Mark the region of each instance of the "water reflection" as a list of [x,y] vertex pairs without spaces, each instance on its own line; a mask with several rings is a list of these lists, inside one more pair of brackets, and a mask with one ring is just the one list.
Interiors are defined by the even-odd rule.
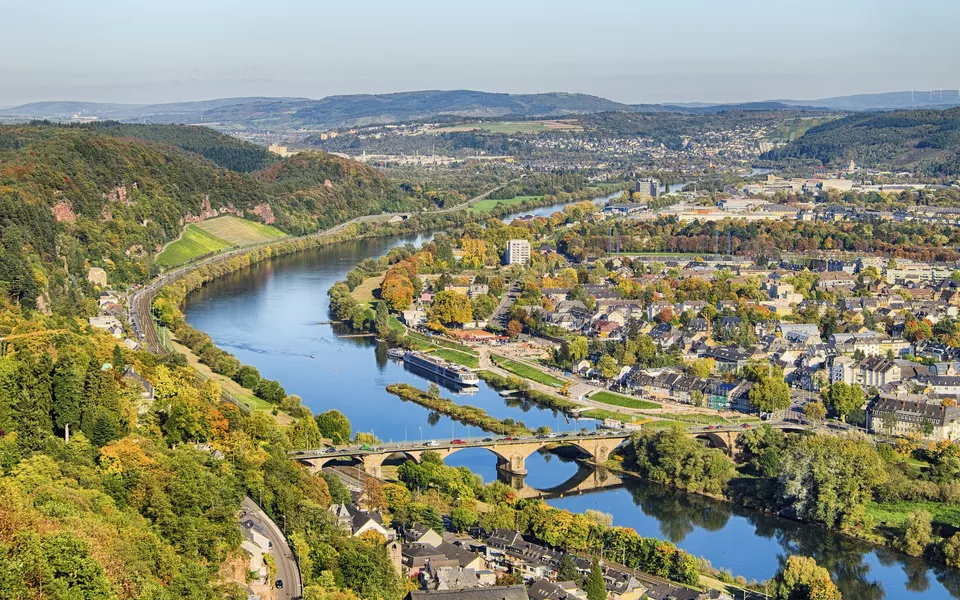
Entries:
[[550,500],[549,504],[577,511],[593,508],[614,514],[615,524],[634,527],[643,535],[665,538],[692,553],[707,558],[716,567],[729,569],[734,573],[761,580],[771,577],[788,555],[799,554],[814,557],[819,564],[830,571],[845,598],[876,600],[915,596],[925,598],[960,598],[958,571],[867,544],[823,529],[740,508],[732,504],[719,502],[648,482],[628,480],[625,485],[633,511],[628,510],[622,494],[606,492]]

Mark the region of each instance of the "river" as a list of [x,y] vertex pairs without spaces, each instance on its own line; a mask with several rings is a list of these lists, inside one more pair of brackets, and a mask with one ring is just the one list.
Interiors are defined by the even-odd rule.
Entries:
[[[408,382],[424,389],[430,382],[386,356],[386,348],[370,338],[342,338],[348,332],[336,326],[317,324],[329,319],[327,289],[363,259],[377,256],[406,243],[417,245],[429,240],[430,234],[352,241],[267,261],[214,281],[189,295],[184,309],[188,323],[209,334],[218,346],[235,354],[243,363],[256,366],[265,377],[279,380],[288,392],[299,395],[314,413],[334,408],[346,414],[357,431],[370,431],[383,440],[445,439],[481,434],[476,428],[469,428],[385,392],[389,383]],[[771,577],[787,554],[809,554],[831,570],[847,600],[870,600],[912,598],[937,599],[960,598],[960,571],[855,542],[817,528],[746,511],[644,482],[630,481],[622,487],[549,500],[552,505],[578,512],[593,508],[613,515],[614,523],[635,528],[642,535],[664,538],[734,574],[760,580]],[[477,393],[465,397],[444,393],[458,402],[478,406],[494,416],[522,421],[529,427],[547,426],[564,432],[590,424],[568,420],[562,414],[523,404],[510,404],[481,382]],[[527,483],[540,490],[563,483],[577,472],[577,465],[550,454],[535,454],[527,460]],[[468,467],[488,481],[496,477],[495,458],[483,449],[468,449],[450,456],[448,464]],[[520,214],[549,214],[559,207],[545,207]]]

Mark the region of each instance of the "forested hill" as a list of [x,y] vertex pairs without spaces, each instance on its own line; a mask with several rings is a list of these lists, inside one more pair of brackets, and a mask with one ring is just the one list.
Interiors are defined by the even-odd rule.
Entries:
[[862,165],[897,170],[917,168],[930,175],[953,176],[960,174],[960,107],[943,110],[913,110],[853,115],[813,127],[797,140],[767,153],[762,157],[774,160],[792,159],[813,159],[825,164],[837,165],[853,160]]
[[[90,266],[105,267],[113,284],[143,281],[155,272],[152,255],[166,242],[176,237],[190,218],[209,217],[222,210],[272,224],[290,233],[303,234],[331,224],[331,218],[343,220],[359,215],[418,206],[378,172],[353,161],[318,152],[275,162],[244,143],[199,127],[110,125],[64,126],[41,124],[0,127],[0,287],[0,294],[32,308],[39,298],[56,303],[57,312],[68,312],[68,306],[78,306],[85,290],[84,276]],[[222,167],[200,155],[205,154],[223,164],[233,164],[237,171]],[[267,164],[267,170],[251,173],[238,172]]]
[[235,138],[205,127],[181,125],[154,125],[121,123],[116,121],[104,121],[87,124],[80,127],[114,136],[141,139],[174,146],[186,151],[198,154],[227,169],[240,172],[251,172],[265,169],[278,161],[278,157],[261,146]]

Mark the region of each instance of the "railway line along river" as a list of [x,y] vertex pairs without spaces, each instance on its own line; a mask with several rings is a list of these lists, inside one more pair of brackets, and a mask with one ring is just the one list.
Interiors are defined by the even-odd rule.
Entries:
[[[345,413],[356,431],[370,431],[385,441],[456,438],[482,433],[386,393],[385,385],[404,381],[425,389],[429,381],[386,356],[386,347],[369,338],[342,338],[347,332],[336,325],[318,324],[329,319],[327,290],[366,257],[378,257],[394,247],[408,243],[418,245],[430,239],[430,234],[352,241],[269,260],[210,283],[187,297],[185,312],[188,323],[209,334],[218,346],[235,354],[243,363],[256,366],[265,377],[281,381],[288,393],[297,394],[315,414],[333,408]],[[960,571],[858,542],[818,528],[749,511],[646,482],[630,481],[618,488],[550,499],[550,504],[576,512],[593,509],[612,514],[615,524],[633,527],[642,535],[663,538],[735,575],[761,580],[772,576],[783,558],[794,553],[812,556],[831,571],[846,600],[960,598]],[[457,402],[478,406],[497,418],[514,418],[533,428],[543,425],[565,432],[585,425],[548,410],[521,404],[510,404],[482,382],[476,395],[453,397]],[[576,474],[578,465],[551,454],[535,454],[527,460],[527,484],[542,490],[562,483]],[[467,449],[450,456],[448,464],[466,465],[489,481],[495,477],[495,457],[484,449]],[[555,205],[523,213],[549,214],[561,207]]]

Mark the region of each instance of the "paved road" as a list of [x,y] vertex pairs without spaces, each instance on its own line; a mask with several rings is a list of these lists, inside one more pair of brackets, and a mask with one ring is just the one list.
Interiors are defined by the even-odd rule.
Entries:
[[271,554],[276,565],[276,579],[283,581],[283,588],[276,590],[276,600],[290,600],[302,596],[302,581],[299,568],[281,530],[257,504],[250,497],[245,497],[241,506],[241,521],[252,520],[263,528],[267,533],[272,545]]

